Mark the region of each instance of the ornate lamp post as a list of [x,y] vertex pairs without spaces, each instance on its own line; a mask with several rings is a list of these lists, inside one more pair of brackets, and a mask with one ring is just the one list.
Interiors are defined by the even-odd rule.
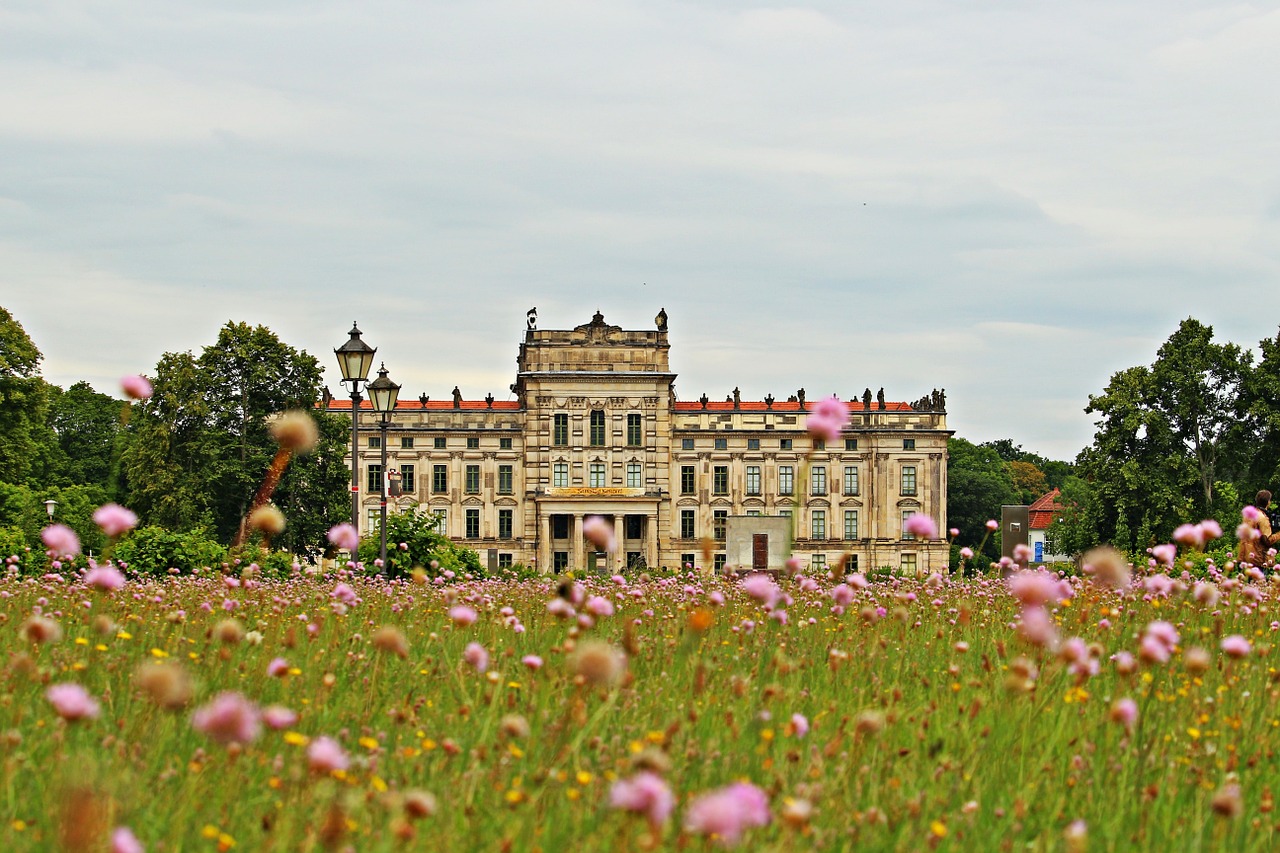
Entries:
[[43,502],[47,512],[48,517],[52,521],[57,502],[51,498]]
[[376,348],[370,348],[361,338],[361,333],[354,321],[349,340],[334,351],[340,365],[343,383],[351,383],[352,421],[351,464],[352,473],[351,488],[352,509],[351,514],[351,524],[359,532],[359,506],[358,427],[359,409],[362,398],[359,392],[360,385],[367,382]]
[[387,488],[387,431],[390,424],[391,413],[395,410],[400,386],[389,380],[384,363],[378,372],[377,378],[368,384],[368,392],[374,409],[380,413],[381,457],[380,500],[380,557],[385,571],[387,545],[386,540]]

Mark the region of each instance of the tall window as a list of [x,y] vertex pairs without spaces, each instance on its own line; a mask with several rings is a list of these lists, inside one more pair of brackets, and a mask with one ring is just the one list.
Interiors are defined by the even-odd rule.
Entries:
[[793,466],[787,465],[779,466],[779,495],[794,495],[794,470]]
[[916,466],[905,466],[902,468],[901,495],[912,496],[917,494],[916,477]]
[[905,575],[914,576],[917,572],[917,555],[913,553],[902,553],[900,559],[901,574]]
[[686,465],[681,467],[681,494],[693,494],[696,490],[695,467],[690,465]]
[[590,446],[605,446],[605,414],[603,410],[593,410],[590,414]]
[[815,540],[821,540],[826,539],[826,520],[825,511],[821,510],[813,510],[811,514],[811,538]]
[[746,466],[746,495],[761,495],[761,470],[759,466]]
[[846,510],[844,513],[844,539],[849,540],[856,540],[858,537],[858,514],[857,510]]
[[908,532],[907,527],[907,522],[910,517],[916,513],[912,510],[904,510],[902,513],[902,540],[914,540],[916,537]]
[[810,493],[813,495],[823,495],[827,494],[827,485],[826,470],[825,466],[814,466],[811,470],[811,489]]
[[442,508],[432,509],[432,513],[435,517],[437,521],[435,530],[442,535],[448,536],[448,514],[446,509]]
[[681,510],[680,517],[680,534],[681,538],[688,539],[696,538],[696,511],[689,509]]
[[728,510],[715,510],[713,513],[713,534],[716,541],[723,542],[726,538],[726,533]]
[[590,463],[589,474],[589,486],[598,488],[606,486],[606,468],[605,463]]
[[824,571],[826,567],[826,558],[825,554],[813,554],[810,559],[810,570],[812,573],[816,573]]
[[498,468],[498,492],[501,494],[513,494],[513,465],[500,465]]
[[843,491],[844,495],[858,495],[859,491],[858,472],[857,466],[846,466],[844,469],[844,476]]
[[412,494],[415,490],[416,484],[415,465],[411,464],[401,464],[402,486],[402,492],[405,494]]
[[512,538],[513,528],[513,510],[509,509],[502,509],[498,511],[498,538],[503,539],[508,539]]
[[465,492],[468,494],[478,494],[480,491],[480,465],[467,465],[465,468]]
[[721,574],[724,572],[727,561],[727,555],[724,553],[717,553],[713,555],[713,569],[717,574]]
[[719,495],[728,495],[728,466],[715,466],[713,470],[713,476],[714,494]]
[[558,413],[553,416],[553,429],[552,444],[555,446],[568,446],[569,442],[569,438],[568,415],[564,413]]
[[568,487],[569,483],[568,467],[568,463],[564,462],[557,462],[553,464],[553,480],[552,485],[559,488]]
[[475,539],[480,537],[480,510],[477,508],[469,508],[465,510],[465,538]]
[[370,464],[367,469],[367,479],[366,486],[369,494],[381,494],[383,470],[381,464]]
[[643,473],[641,463],[635,462],[627,464],[627,488],[643,488]]
[[438,494],[448,492],[448,466],[444,464],[434,464],[432,470],[432,492]]
[[639,446],[643,444],[642,421],[642,415],[638,413],[630,413],[627,417],[627,444],[630,446]]

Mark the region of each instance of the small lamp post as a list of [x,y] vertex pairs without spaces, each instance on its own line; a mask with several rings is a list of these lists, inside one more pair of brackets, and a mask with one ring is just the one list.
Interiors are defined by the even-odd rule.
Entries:
[[385,571],[387,545],[386,540],[387,486],[387,435],[391,414],[396,408],[400,386],[389,380],[384,363],[378,372],[377,378],[368,384],[368,392],[374,409],[380,413],[381,457],[380,498],[380,557]]
[[351,461],[351,497],[352,501],[351,522],[357,533],[360,529],[359,516],[360,503],[359,496],[358,435],[359,408],[362,398],[359,392],[360,385],[367,382],[376,348],[370,348],[361,338],[361,333],[354,321],[349,340],[334,351],[340,366],[343,383],[351,383],[352,421]]
[[48,499],[43,502],[47,512],[48,518],[52,521],[57,503],[54,499]]

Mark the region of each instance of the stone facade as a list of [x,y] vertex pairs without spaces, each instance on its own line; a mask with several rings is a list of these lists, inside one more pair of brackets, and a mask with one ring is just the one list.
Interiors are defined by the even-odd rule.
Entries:
[[[465,401],[456,389],[451,400],[400,399],[388,431],[388,468],[400,472],[403,495],[390,499],[388,512],[414,511],[442,514],[445,534],[498,564],[523,563],[546,571],[579,570],[616,571],[627,565],[674,566],[691,562],[709,569],[725,567],[728,519],[735,516],[735,530],[750,530],[749,517],[794,515],[794,553],[813,567],[838,563],[865,571],[885,567],[923,573],[944,567],[949,556],[946,540],[921,541],[903,537],[903,518],[913,512],[930,515],[946,530],[946,398],[937,391],[911,404],[872,399],[870,390],[848,403],[852,422],[837,443],[814,442],[804,430],[808,403],[802,390],[788,400],[743,401],[736,392],[724,401],[676,400],[665,312],[652,330],[627,330],[607,324],[598,312],[590,322],[568,331],[528,329],[520,347],[513,401]],[[364,531],[376,526],[381,455],[377,417],[364,402],[359,446]],[[592,514],[613,520],[619,543],[616,555],[595,554],[582,535],[582,521]],[[329,412],[350,412],[351,402],[325,396]]]

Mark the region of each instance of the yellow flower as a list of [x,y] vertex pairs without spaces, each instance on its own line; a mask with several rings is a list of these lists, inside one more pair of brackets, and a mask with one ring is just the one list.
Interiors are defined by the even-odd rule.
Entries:
[[153,657],[160,658],[166,658],[169,656],[167,652],[161,649],[157,648],[153,648],[149,651]]
[[365,736],[358,739],[358,744],[363,747],[370,750],[378,749],[380,745],[376,739],[368,736]]
[[938,838],[945,838],[948,832],[947,827],[940,821],[935,820],[931,822],[930,830],[933,835]]
[[294,731],[287,731],[283,737],[284,741],[288,744],[296,746],[304,746],[309,742],[309,738],[304,734]]

